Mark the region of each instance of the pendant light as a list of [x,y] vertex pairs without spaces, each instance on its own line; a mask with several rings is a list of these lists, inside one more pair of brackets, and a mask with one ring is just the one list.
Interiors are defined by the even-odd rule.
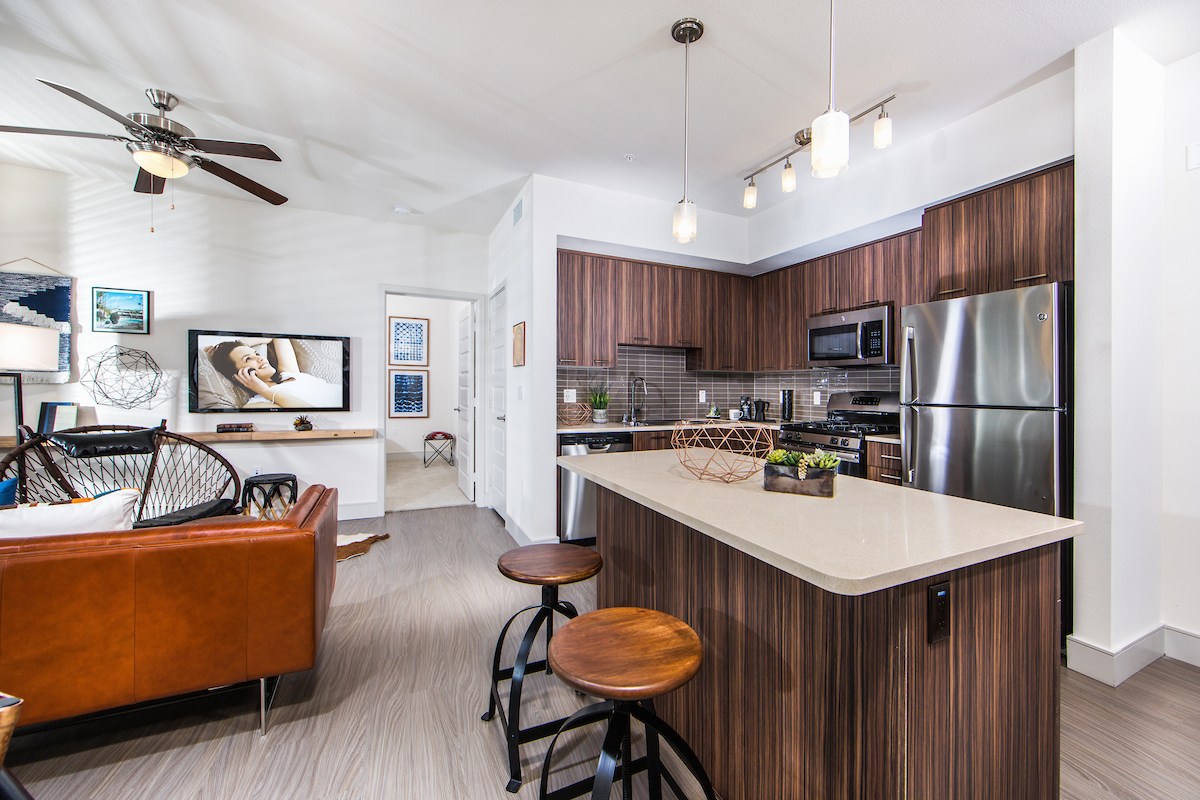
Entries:
[[886,111],[885,107],[881,106],[879,117],[874,124],[874,149],[886,149],[892,142],[892,122]]
[[743,203],[744,208],[748,209],[752,209],[756,207],[757,189],[755,185],[753,177],[751,177],[749,185],[745,188]]
[[830,72],[829,105],[828,110],[814,120],[812,127],[812,144],[811,151],[812,173],[814,177],[823,178],[834,177],[843,173],[848,169],[849,151],[849,115],[836,109],[834,98],[834,42],[835,38],[834,15],[835,0],[831,0],[830,25]]
[[685,103],[684,126],[684,187],[683,198],[676,206],[673,217],[672,234],[674,241],[680,244],[686,244],[695,241],[697,232],[697,214],[695,204],[690,201],[687,190],[688,129],[689,45],[702,36],[704,29],[703,24],[696,18],[684,18],[674,23],[671,34],[674,40],[685,45]]
[[782,191],[786,193],[795,192],[797,184],[795,168],[790,163],[790,158],[785,162],[785,167],[782,173]]

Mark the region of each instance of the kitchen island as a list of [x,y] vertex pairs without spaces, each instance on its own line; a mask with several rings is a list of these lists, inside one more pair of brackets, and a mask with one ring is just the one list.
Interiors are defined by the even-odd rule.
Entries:
[[[696,680],[658,701],[659,711],[695,747],[723,798],[1058,798],[1059,542],[1083,532],[1078,522],[843,476],[832,500],[763,492],[760,476],[735,485],[697,481],[681,467],[673,450],[558,459],[560,465],[598,484],[597,546],[606,561],[597,583],[598,607],[639,605],[675,614],[695,628],[705,645],[705,662]],[[931,636],[936,596],[946,602],[945,637]]]

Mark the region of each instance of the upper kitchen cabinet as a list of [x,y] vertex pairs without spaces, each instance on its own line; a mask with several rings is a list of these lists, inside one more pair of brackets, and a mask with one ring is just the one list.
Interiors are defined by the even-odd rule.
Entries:
[[900,303],[906,267],[912,256],[911,233],[905,234],[874,242],[849,251],[850,265],[848,272],[849,285],[846,294],[846,309],[885,304],[889,302]]
[[699,271],[703,292],[701,306],[703,316],[703,325],[699,334],[701,351],[688,350],[687,369],[709,371],[754,371],[753,363],[756,333],[751,311],[752,300],[750,279],[744,276],[718,272]]
[[794,266],[755,277],[752,282],[753,304],[753,324],[757,334],[754,363],[756,371],[803,369],[806,365],[806,309],[804,300],[805,274],[803,266]]
[[988,290],[988,198],[985,193],[973,195],[925,210],[923,219],[921,242],[924,266],[910,275],[905,288],[906,305],[984,293]]
[[674,327],[672,318],[675,307],[670,278],[671,268],[654,264],[635,262],[614,262],[618,278],[617,343],[644,346],[680,346],[671,341]]
[[701,346],[702,332],[706,324],[707,315],[705,309],[704,273],[698,270],[681,268],[668,268],[669,293],[671,301],[669,346],[686,348],[696,348]]
[[583,300],[589,310],[588,340],[589,354],[588,362],[583,366],[600,367],[617,367],[618,321],[621,307],[622,293],[621,281],[622,275],[617,263],[610,259],[593,258],[586,286],[587,297]]
[[802,265],[805,286],[804,297],[806,311],[805,316],[810,317],[828,314],[848,307],[849,272],[851,264],[850,252],[842,252],[809,261]]
[[988,192],[989,292],[1053,282],[1071,280],[1073,276],[1073,162],[998,187]]
[[558,257],[557,301],[558,305],[557,364],[562,367],[616,367],[616,328],[618,275],[607,259],[572,252],[560,251]]

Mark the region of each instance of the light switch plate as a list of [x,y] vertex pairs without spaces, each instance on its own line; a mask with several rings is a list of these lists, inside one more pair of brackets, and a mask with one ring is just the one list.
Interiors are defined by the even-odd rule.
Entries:
[[699,390],[699,394],[698,401],[700,403],[706,403],[706,390]]
[[813,393],[813,405],[821,405],[821,394],[822,394],[820,390],[814,390]]
[[517,388],[517,400],[519,401],[523,400],[523,385],[518,384],[516,388]]
[[1186,150],[1187,154],[1187,170],[1192,170],[1200,168],[1200,143],[1193,143],[1188,145]]
[[573,389],[564,389],[563,394],[563,403],[577,403],[577,391]]

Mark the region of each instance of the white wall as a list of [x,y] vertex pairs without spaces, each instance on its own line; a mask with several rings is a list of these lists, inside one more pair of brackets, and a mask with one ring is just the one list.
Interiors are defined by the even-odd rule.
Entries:
[[[169,375],[174,396],[152,409],[127,412],[101,406],[96,411],[101,421],[155,424],[164,416],[173,430],[213,430],[217,422],[250,421],[261,429],[288,428],[292,414],[187,414],[186,332],[190,327],[351,336],[351,412],[313,415],[317,428],[378,428],[383,415],[384,326],[379,323],[382,284],[482,292],[486,283],[487,237],[244,201],[209,197],[175,189],[173,212],[162,196],[155,201],[155,233],[149,233],[149,200],[126,185],[0,164],[0,264],[26,256],[75,277],[76,362],[115,343],[148,351]],[[383,438],[368,440],[291,444],[227,444],[219,448],[243,474],[254,470],[295,472],[303,483],[324,483],[339,487],[343,519],[383,514]],[[80,324],[93,285],[152,290],[153,319],[150,336],[94,334]],[[35,420],[41,400],[59,399],[95,405],[77,382],[60,387],[31,387],[26,396],[26,418]]]
[[[1200,169],[1186,171],[1185,149],[1188,144],[1200,143],[1200,53],[1170,65],[1166,70],[1164,173],[1165,206],[1163,250],[1166,290],[1164,302],[1164,335],[1172,368],[1164,373],[1164,418],[1182,420],[1200,395],[1200,373],[1192,366],[1191,343],[1195,339],[1196,303],[1200,295],[1200,252],[1196,245],[1196,232],[1200,225]],[[1196,472],[1196,454],[1200,452],[1200,430],[1191,423],[1172,425],[1164,441],[1162,583],[1166,654],[1200,665],[1200,510]]]
[[1068,664],[1075,669],[1114,686],[1161,654],[1162,595],[1163,351],[1147,342],[1163,342],[1163,161],[1164,69],[1117,31],[1110,31],[1076,49],[1075,245],[1076,249],[1076,517],[1085,522],[1085,533],[1075,541],[1075,630],[1068,642]]
[[[454,410],[457,404],[458,362],[458,336],[457,323],[459,315],[470,305],[466,302],[390,294],[387,297],[384,324],[388,324],[386,317],[395,316],[429,319],[429,362],[427,367],[412,367],[412,369],[424,369],[429,371],[429,418],[388,419],[385,431],[386,449],[389,457],[422,457],[424,436],[433,431],[456,432],[458,413]],[[387,381],[386,350],[385,358],[380,367]]]
[[[852,151],[850,171],[834,179],[818,182],[818,186],[754,216],[749,219],[749,261],[767,271],[920,226],[920,210],[941,201],[1069,157],[1073,152],[1073,70],[1068,69],[998,102],[906,146],[887,150],[882,157],[856,167]],[[896,116],[894,125],[903,125],[902,117]]]

